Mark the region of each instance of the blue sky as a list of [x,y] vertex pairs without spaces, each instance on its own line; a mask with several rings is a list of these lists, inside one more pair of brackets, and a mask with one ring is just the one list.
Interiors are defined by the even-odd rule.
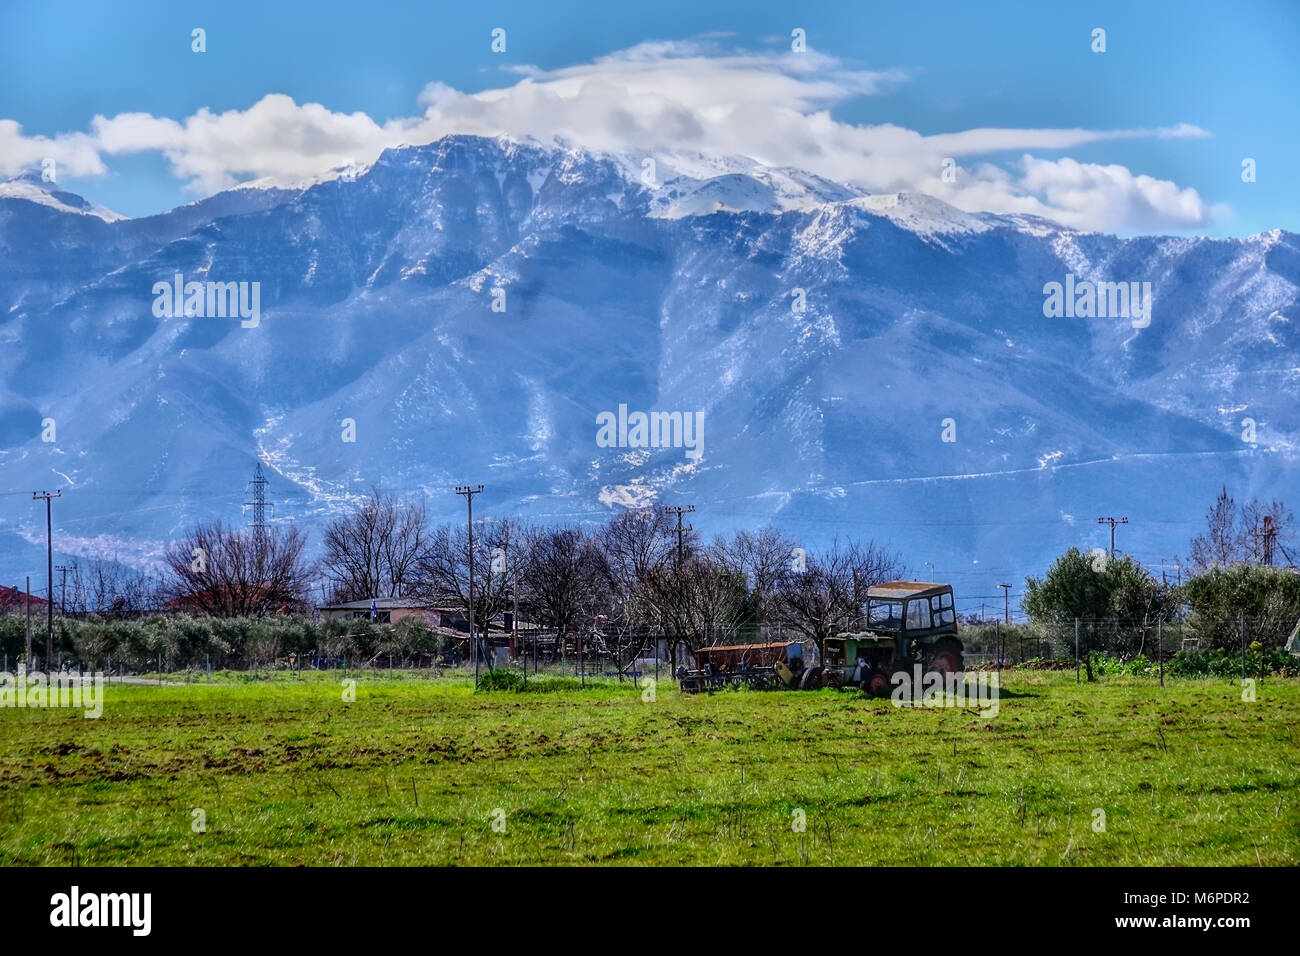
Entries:
[[[346,161],[370,162],[385,146],[455,131],[563,137],[594,148],[745,153],[766,162],[800,165],[875,191],[919,189],[971,210],[1035,213],[1103,231],[1243,235],[1278,227],[1300,232],[1300,3],[873,3],[657,2],[648,4],[542,3],[186,3],[142,1],[126,3],[2,4],[0,43],[0,178],[55,156],[61,186],[130,216],[158,212],[248,178],[293,181]],[[801,59],[791,51],[791,29],[805,29],[808,49]],[[190,51],[194,27],[206,30],[207,53]],[[489,49],[494,27],[506,29],[506,53]],[[1091,52],[1095,27],[1106,30],[1106,53]],[[1257,182],[1243,183],[1241,163],[1256,160]],[[956,182],[942,180],[942,159],[957,162]]]

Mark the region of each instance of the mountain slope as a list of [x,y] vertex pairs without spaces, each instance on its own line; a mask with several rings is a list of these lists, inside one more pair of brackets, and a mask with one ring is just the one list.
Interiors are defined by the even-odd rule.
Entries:
[[[67,548],[151,548],[202,516],[238,521],[244,485],[257,458],[268,462],[280,517],[315,524],[375,482],[428,498],[436,516],[458,517],[452,483],[484,481],[483,513],[598,520],[615,507],[655,500],[695,503],[697,527],[710,531],[776,521],[813,545],[837,534],[883,538],[976,592],[988,576],[1033,573],[1065,545],[1099,543],[1096,514],[1132,513],[1124,542],[1150,563],[1182,550],[1217,488],[1280,497],[1294,484],[1300,359],[1300,240],[1282,231],[1236,240],[1086,235],[1036,220],[961,213],[927,196],[870,196],[790,170],[771,170],[748,161],[666,157],[648,186],[641,159],[471,137],[450,137],[426,146],[387,151],[363,175],[285,191],[235,190],[150,220],[111,222],[0,198],[0,460],[7,499],[0,574],[38,570],[38,515],[13,503],[35,487],[64,486],[56,511]],[[1151,282],[1155,304],[1148,328],[1121,318],[1045,318],[1043,285],[1067,276],[1098,281]],[[260,323],[247,329],[235,318],[155,318],[153,284],[180,273],[188,280],[260,283]],[[596,416],[627,410],[704,412],[703,456],[694,461],[680,449],[599,448]],[[44,417],[56,419],[57,443],[39,440]],[[1243,418],[1256,421],[1256,443],[1242,442]],[[355,420],[355,442],[343,441],[344,419]],[[941,440],[951,417],[957,441]]]

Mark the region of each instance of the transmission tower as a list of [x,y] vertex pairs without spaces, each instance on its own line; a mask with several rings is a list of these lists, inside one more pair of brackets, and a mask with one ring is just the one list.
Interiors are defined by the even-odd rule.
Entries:
[[[266,519],[267,515],[266,488],[268,482],[263,473],[260,461],[256,466],[254,475],[248,484],[251,494],[252,500],[244,504],[243,510],[246,514],[251,508],[252,517],[250,523],[260,558],[266,539]],[[271,514],[274,515],[274,504],[270,504]]]

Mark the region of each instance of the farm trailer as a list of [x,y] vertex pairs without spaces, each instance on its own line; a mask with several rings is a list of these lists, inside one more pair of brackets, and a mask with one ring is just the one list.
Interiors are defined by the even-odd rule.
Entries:
[[797,642],[774,642],[758,644],[724,645],[697,648],[694,653],[696,668],[679,667],[676,672],[682,692],[695,693],[731,687],[748,686],[755,689],[771,689],[788,686],[788,681],[781,674],[802,673],[804,667],[802,643]]

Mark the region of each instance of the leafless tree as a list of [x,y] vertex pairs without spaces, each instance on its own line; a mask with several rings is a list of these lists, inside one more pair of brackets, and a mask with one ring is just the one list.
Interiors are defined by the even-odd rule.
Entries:
[[1190,556],[1194,571],[1198,573],[1217,566],[1223,567],[1236,563],[1262,563],[1265,556],[1265,524],[1271,525],[1275,562],[1279,551],[1285,551],[1294,516],[1281,501],[1262,502],[1255,497],[1238,509],[1235,502],[1224,487],[1206,516],[1207,532],[1192,538]]
[[1199,572],[1214,566],[1226,566],[1242,560],[1247,550],[1246,536],[1237,525],[1237,511],[1234,499],[1228,495],[1225,487],[1217,498],[1215,504],[1206,515],[1207,527],[1206,533],[1194,537],[1191,543],[1190,556],[1194,568]]
[[[474,617],[477,631],[485,633],[493,617],[509,608],[525,557],[524,528],[519,522],[509,519],[476,523],[474,538]],[[469,610],[469,572],[468,537],[466,527],[447,525],[434,531],[416,566],[413,578],[413,592],[445,606]]]
[[577,528],[542,529],[530,535],[521,571],[521,583],[528,607],[541,625],[555,629],[560,641],[569,633],[589,626],[595,617],[608,607],[607,573],[602,555],[591,536]]
[[164,563],[168,573],[165,588],[173,606],[215,616],[260,616],[301,605],[307,593],[309,569],[303,557],[307,537],[296,526],[272,526],[260,539],[253,531],[232,529],[218,521],[199,525],[183,539],[173,543],[164,551]]
[[750,614],[754,626],[769,623],[776,619],[778,587],[785,575],[801,566],[806,559],[794,540],[769,526],[756,533],[741,530],[730,538],[718,538],[712,549],[716,561],[746,582]]
[[843,546],[837,539],[824,551],[806,553],[802,569],[791,568],[784,572],[778,587],[778,605],[783,622],[817,644],[820,659],[824,659],[825,640],[843,631],[853,629],[859,624],[869,587],[898,577],[903,571],[899,558],[887,554],[872,542],[862,545],[851,543]]
[[644,586],[648,602],[654,613],[656,624],[668,645],[671,660],[676,664],[678,648],[684,646],[689,652],[701,646],[735,639],[735,631],[745,616],[746,596],[744,580],[705,552],[695,552],[680,562],[663,562],[648,573]]
[[67,609],[71,613],[128,614],[150,609],[156,606],[159,582],[147,573],[122,562],[115,555],[96,554],[86,558],[74,560],[68,574]]
[[320,562],[321,569],[333,585],[333,600],[343,602],[378,597],[401,597],[412,582],[418,565],[430,543],[425,509],[422,503],[403,502],[375,487],[352,513],[335,519],[327,526],[324,536],[324,553]]
[[1249,551],[1249,560],[1256,564],[1263,564],[1265,557],[1266,525],[1271,529],[1273,550],[1272,561],[1278,563],[1279,551],[1285,551],[1295,516],[1288,511],[1283,502],[1275,500],[1265,503],[1254,497],[1248,503],[1242,506],[1241,514],[1243,535]]

